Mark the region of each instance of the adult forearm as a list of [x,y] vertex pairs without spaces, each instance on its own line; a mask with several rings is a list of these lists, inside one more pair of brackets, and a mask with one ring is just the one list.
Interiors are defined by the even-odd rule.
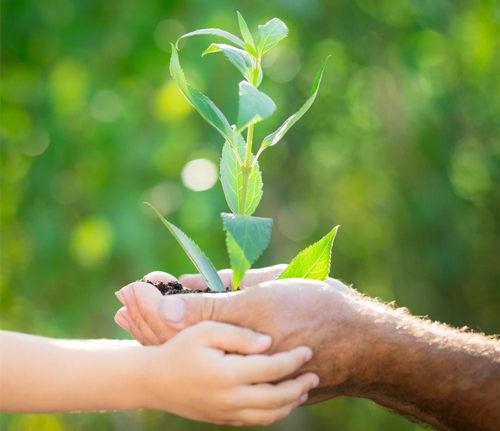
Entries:
[[462,332],[445,326],[413,317],[406,313],[363,298],[359,303],[359,312],[351,323],[353,339],[358,340],[357,359],[352,363],[356,373],[334,388],[337,393],[367,398],[421,420],[443,430],[498,430],[500,425],[500,352],[497,341],[480,335]]
[[139,348],[134,342],[118,340],[61,340],[7,332],[1,332],[0,336],[1,340],[1,369],[0,376],[1,386],[0,409],[8,411],[34,411],[38,412],[88,410],[121,410],[141,407],[137,389],[140,370],[135,362],[136,352]]

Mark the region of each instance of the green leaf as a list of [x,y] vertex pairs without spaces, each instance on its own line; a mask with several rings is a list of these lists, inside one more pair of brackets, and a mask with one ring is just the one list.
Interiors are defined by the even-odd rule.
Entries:
[[240,31],[242,36],[245,43],[245,47],[247,50],[250,48],[249,52],[250,52],[254,55],[256,54],[256,50],[255,43],[253,37],[245,20],[239,11],[237,11],[237,14]]
[[209,35],[220,37],[228,40],[240,48],[244,48],[245,46],[244,42],[239,38],[231,33],[221,29],[215,28],[208,28],[204,29],[201,29],[190,32],[180,37],[177,41],[175,46],[178,48],[179,41],[185,38],[192,37],[192,36]]
[[273,100],[267,95],[259,90],[251,84],[245,81],[241,81],[239,84],[239,99],[238,130],[242,130],[249,126],[249,125],[257,123],[270,116],[276,110],[276,106]]
[[263,25],[258,25],[257,47],[258,53],[262,56],[276,45],[280,41],[288,35],[288,28],[284,22],[277,18],[274,18],[269,21]]
[[245,78],[249,81],[251,80],[251,76],[252,70],[254,66],[254,61],[251,56],[247,51],[225,44],[212,43],[202,54],[202,56],[206,55],[211,53],[222,52],[227,59],[242,73]]
[[178,51],[172,43],[172,53],[170,63],[170,72],[172,77],[175,81],[181,91],[187,99],[206,121],[220,132],[225,139],[231,141],[233,137],[233,131],[227,119],[218,107],[206,96],[188,83],[179,62]]
[[327,278],[330,271],[331,251],[334,240],[339,226],[337,226],[317,242],[308,247],[299,253],[290,263],[283,273],[279,277],[279,279],[288,278],[302,278],[322,280]]
[[286,119],[278,129],[264,138],[261,145],[261,149],[267,148],[268,146],[272,146],[279,142],[290,128],[307,112],[314,102],[317,96],[322,79],[323,74],[329,58],[329,56],[325,59],[324,63],[316,75],[311,88],[310,96],[307,100],[297,112]]
[[[220,166],[220,178],[226,200],[231,211],[236,214],[246,215],[250,215],[254,213],[262,197],[262,186],[263,188],[262,176],[257,161],[253,166],[248,180],[247,195],[245,208],[241,207],[243,183],[243,169],[239,163],[234,150],[229,142],[226,141],[223,148]],[[235,132],[235,139],[234,137],[235,146],[241,160],[243,160],[245,155],[245,143],[240,133]]]
[[222,213],[223,226],[226,232],[226,243],[233,273],[233,289],[237,288],[245,273],[260,256],[267,247],[270,241],[273,221],[269,218],[265,218]]
[[209,259],[189,237],[177,227],[165,219],[157,209],[152,205],[146,202],[145,204],[151,208],[177,241],[201,275],[209,288],[214,291],[225,291],[225,288],[215,268]]

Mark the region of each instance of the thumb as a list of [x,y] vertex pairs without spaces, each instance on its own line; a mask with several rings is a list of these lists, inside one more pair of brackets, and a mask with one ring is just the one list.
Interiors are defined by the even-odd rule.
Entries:
[[229,293],[214,294],[208,293],[193,293],[191,294],[186,294],[168,295],[163,297],[159,307],[160,315],[167,324],[174,329],[181,330],[204,320],[227,321],[227,315],[228,303],[235,294]]

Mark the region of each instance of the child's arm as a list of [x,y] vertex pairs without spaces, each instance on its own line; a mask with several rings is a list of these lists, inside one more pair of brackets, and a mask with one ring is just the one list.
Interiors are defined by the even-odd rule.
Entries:
[[125,340],[77,340],[55,339],[10,332],[0,331],[0,359],[1,363],[0,376],[0,406],[2,410],[21,412],[59,412],[81,410],[131,409],[139,407],[140,401],[138,388],[141,384],[139,371],[139,346],[136,342]]
[[0,376],[1,388],[0,409],[10,411],[36,411],[115,410],[146,408],[163,410],[189,418],[217,423],[244,424],[268,424],[285,416],[294,408],[306,400],[308,391],[319,383],[317,376],[310,373],[276,384],[265,383],[280,380],[297,371],[312,355],[310,349],[303,347],[270,356],[259,354],[267,350],[271,343],[270,338],[246,329],[216,322],[203,322],[180,333],[162,346],[140,347],[136,342],[113,340],[59,340],[0,331],[1,349],[1,367]]

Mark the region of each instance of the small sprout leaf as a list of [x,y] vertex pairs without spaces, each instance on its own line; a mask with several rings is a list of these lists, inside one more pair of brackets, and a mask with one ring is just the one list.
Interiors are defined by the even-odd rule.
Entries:
[[232,140],[233,135],[233,131],[227,119],[220,109],[205,95],[188,83],[179,62],[178,51],[172,43],[172,53],[170,63],[170,72],[172,77],[175,81],[181,91],[187,99],[205,120],[216,129],[217,129],[226,140]]
[[254,55],[256,54],[255,47],[255,43],[253,37],[245,20],[239,11],[237,11],[238,22],[241,34],[245,43],[245,48],[251,53]]
[[216,28],[207,28],[205,29],[201,29],[193,31],[183,35],[177,40],[176,44],[176,48],[178,48],[179,41],[185,38],[192,37],[192,36],[209,35],[220,37],[228,40],[240,48],[244,48],[245,44],[240,38],[224,30]]
[[264,138],[261,145],[261,150],[274,145],[279,142],[291,127],[307,112],[314,102],[317,96],[325,68],[329,58],[328,56],[316,75],[311,88],[310,96],[298,111],[286,119],[278,129]]
[[146,202],[145,204],[149,206],[156,214],[165,226],[175,238],[201,275],[209,288],[214,291],[225,291],[224,285],[211,261],[189,237],[176,226],[166,220],[154,206]]
[[305,278],[310,279],[323,280],[327,278],[330,271],[331,251],[334,240],[339,226],[337,226],[317,242],[311,245],[299,253],[290,263],[283,273],[279,277],[280,279],[287,278]]
[[273,221],[269,218],[265,218],[222,213],[223,226],[226,232],[226,243],[231,265],[233,272],[233,290],[238,287],[245,273],[260,256],[267,247],[270,241]]
[[259,90],[254,86],[245,81],[241,81],[239,85],[239,102],[238,125],[238,130],[243,130],[250,125],[257,123],[265,119],[274,113],[276,106],[273,100],[267,95]]
[[252,215],[260,202],[262,195],[262,189],[263,185],[262,176],[257,161],[252,165],[247,184],[247,197],[245,207],[242,209],[242,195],[244,171],[235,154],[235,150],[238,151],[240,159],[243,159],[245,154],[245,143],[240,133],[235,132],[235,149],[226,140],[222,152],[222,156],[220,164],[220,178],[226,200],[231,211],[236,214],[245,215]]
[[222,52],[227,59],[240,71],[247,80],[251,81],[251,75],[254,61],[251,56],[247,51],[225,44],[212,43],[202,54],[202,56],[206,55],[211,53]]
[[261,56],[277,45],[278,42],[285,38],[288,34],[288,28],[284,22],[277,18],[274,18],[269,21],[263,25],[258,25],[257,50]]

